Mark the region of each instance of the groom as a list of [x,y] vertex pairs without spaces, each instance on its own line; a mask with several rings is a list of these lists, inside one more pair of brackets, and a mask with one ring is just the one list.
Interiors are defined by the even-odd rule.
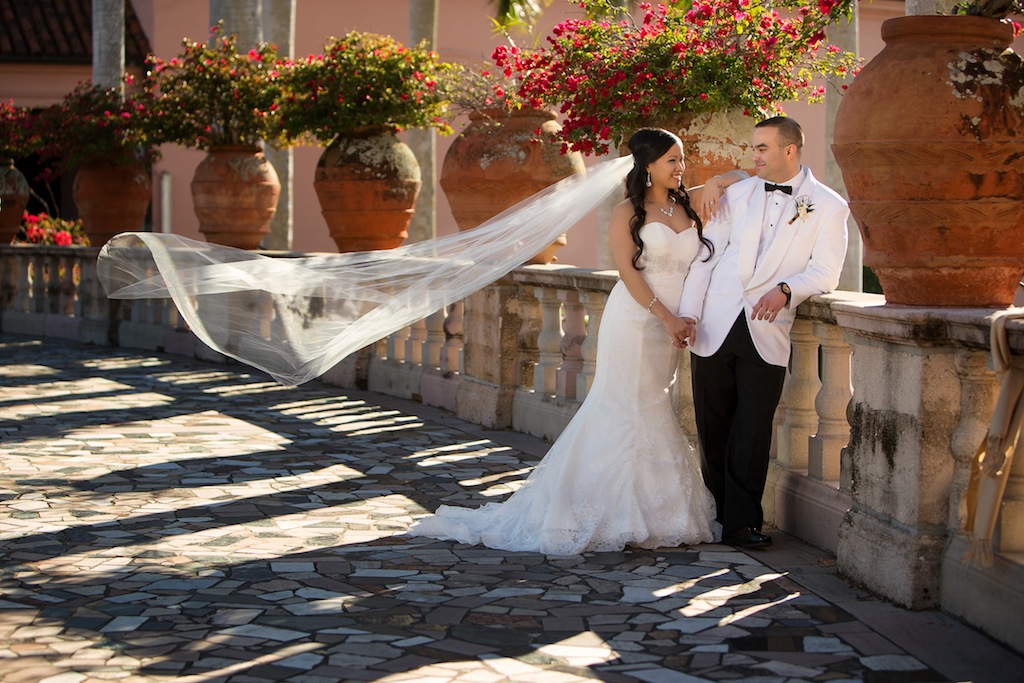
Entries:
[[705,262],[705,251],[693,262],[685,283],[678,312],[697,332],[690,337],[692,379],[696,422],[705,482],[715,498],[724,542],[742,548],[766,548],[773,540],[762,532],[763,514],[761,503],[768,467],[774,415],[780,398],[790,358],[790,333],[798,305],[810,296],[836,288],[846,253],[848,205],[838,194],[818,182],[800,160],[805,136],[796,120],[779,116],[757,123],[753,135],[753,160],[757,175],[727,188],[718,217],[709,223],[704,234],[714,243],[714,255]]

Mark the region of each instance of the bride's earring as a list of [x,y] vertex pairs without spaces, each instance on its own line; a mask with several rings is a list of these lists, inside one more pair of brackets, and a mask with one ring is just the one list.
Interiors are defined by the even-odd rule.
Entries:
[[646,187],[651,187],[652,185],[652,180],[650,172],[647,173],[647,178],[645,184]]

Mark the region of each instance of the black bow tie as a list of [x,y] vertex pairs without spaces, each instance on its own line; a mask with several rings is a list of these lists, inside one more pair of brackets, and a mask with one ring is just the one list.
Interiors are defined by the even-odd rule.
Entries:
[[765,182],[765,191],[770,192],[778,190],[792,196],[793,191],[793,187],[789,185],[777,185],[770,183]]

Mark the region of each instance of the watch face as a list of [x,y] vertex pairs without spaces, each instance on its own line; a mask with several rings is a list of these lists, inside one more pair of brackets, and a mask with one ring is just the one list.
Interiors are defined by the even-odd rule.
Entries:
[[781,286],[782,291],[786,294],[790,294],[791,290],[787,283],[782,283]]

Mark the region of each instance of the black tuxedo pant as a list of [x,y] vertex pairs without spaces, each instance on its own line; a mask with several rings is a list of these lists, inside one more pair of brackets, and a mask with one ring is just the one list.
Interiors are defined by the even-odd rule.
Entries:
[[725,534],[748,527],[760,530],[763,523],[762,499],[769,462],[774,415],[781,396],[786,371],[784,367],[768,364],[759,355],[751,338],[745,314],[741,312],[720,349],[709,357],[690,356],[696,424],[701,451],[703,477],[716,502],[719,520]]

